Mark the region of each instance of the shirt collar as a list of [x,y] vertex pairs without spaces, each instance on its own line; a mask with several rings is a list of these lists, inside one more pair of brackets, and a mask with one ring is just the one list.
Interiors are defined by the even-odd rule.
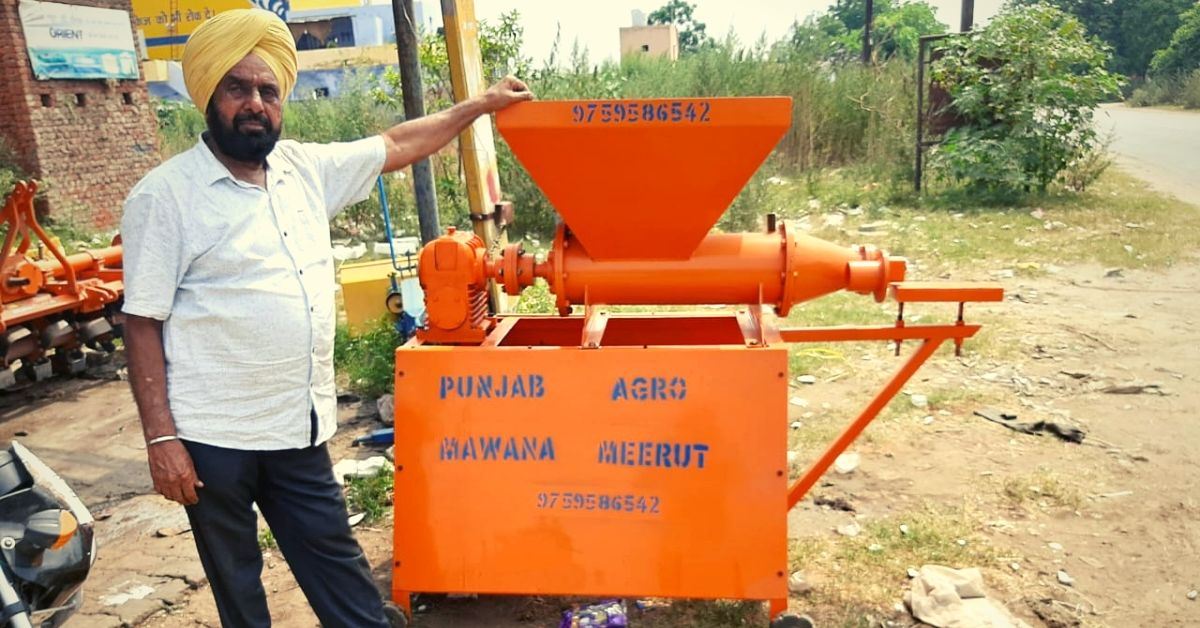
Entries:
[[[236,180],[225,165],[220,162],[205,141],[202,133],[198,140],[196,149],[201,160],[199,177],[207,185],[211,185],[223,179]],[[268,181],[272,184],[279,183],[288,175],[292,173],[293,169],[292,163],[278,152],[278,142],[276,148],[267,158]]]

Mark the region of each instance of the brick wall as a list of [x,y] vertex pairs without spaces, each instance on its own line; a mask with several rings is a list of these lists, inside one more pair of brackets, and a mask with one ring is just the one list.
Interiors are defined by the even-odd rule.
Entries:
[[[111,228],[118,222],[123,199],[135,183],[159,162],[155,115],[143,80],[34,80],[15,0],[0,0],[0,76],[7,78],[0,92],[0,133],[18,153],[18,162],[27,171],[50,185],[40,208],[53,218],[101,229]],[[58,0],[62,3],[131,11],[130,0]]]

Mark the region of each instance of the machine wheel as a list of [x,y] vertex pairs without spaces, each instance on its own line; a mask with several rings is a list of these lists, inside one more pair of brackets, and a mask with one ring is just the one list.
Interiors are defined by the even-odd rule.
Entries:
[[406,628],[409,624],[409,620],[406,614],[398,606],[391,602],[385,602],[384,607],[384,615],[388,623],[391,628]]
[[399,315],[403,310],[403,304],[401,294],[394,292],[390,292],[385,299],[385,307],[392,315]]
[[798,615],[787,613],[779,616],[770,623],[770,628],[816,628],[814,623],[807,615]]

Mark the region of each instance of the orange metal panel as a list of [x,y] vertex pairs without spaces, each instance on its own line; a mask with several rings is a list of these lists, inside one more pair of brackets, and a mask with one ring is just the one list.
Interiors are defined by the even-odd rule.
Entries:
[[964,339],[974,336],[982,326],[973,324],[959,325],[917,325],[897,326],[835,327],[783,328],[778,331],[784,342],[839,342],[881,340],[954,339]]
[[1003,289],[1001,285],[994,283],[964,282],[914,282],[907,281],[891,285],[893,296],[898,302],[996,302],[1003,300]]
[[686,259],[790,126],[791,98],[774,97],[531,102],[515,105],[497,113],[497,128],[593,259]]
[[[432,347],[414,343],[397,350],[394,598],[404,601],[408,591],[770,599],[786,599],[786,352],[785,347],[748,349],[740,346],[576,348]],[[553,320],[523,318],[510,334],[536,336],[516,328]],[[579,342],[579,322],[570,342]]]

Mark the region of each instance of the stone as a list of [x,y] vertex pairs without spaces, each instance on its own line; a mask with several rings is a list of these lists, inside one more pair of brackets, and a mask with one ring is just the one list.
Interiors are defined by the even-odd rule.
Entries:
[[874,543],[868,546],[868,551],[874,553],[879,552],[883,550],[883,545],[876,543]]
[[1056,542],[1049,542],[1047,545],[1052,551],[1059,552],[1064,550],[1064,546]]
[[113,611],[121,620],[124,625],[137,626],[152,615],[160,611],[164,606],[162,600],[150,598],[152,599],[139,599],[131,600],[113,609]]
[[812,591],[813,587],[804,577],[804,573],[797,571],[790,576],[788,583],[789,593],[800,595],[806,594]]
[[931,415],[927,415],[922,419],[922,423],[925,425],[932,425],[934,422],[934,417]]
[[344,459],[333,466],[335,480],[344,485],[346,477],[357,478],[371,477],[390,464],[384,456],[373,456],[364,460]]
[[355,527],[365,519],[366,513],[357,513],[348,517],[348,523],[351,527]]
[[1015,572],[1020,570],[1020,564],[1016,562],[1012,562],[1009,566]]
[[155,533],[155,537],[164,538],[176,536],[189,532],[192,528],[184,526],[186,527],[159,528]]
[[1109,278],[1122,277],[1124,269],[1119,267],[1114,267],[1105,269],[1104,273],[1104,277]]
[[1186,597],[1190,600],[1195,601],[1200,596],[1200,592],[1193,590],[1188,592]]
[[1073,586],[1076,580],[1065,571],[1060,569],[1057,573],[1057,578],[1058,582],[1066,586]]
[[910,530],[908,525],[906,524],[902,524],[899,526],[899,530],[902,535],[908,535]]
[[379,397],[376,402],[379,419],[384,425],[394,425],[394,398],[392,394],[384,394]]
[[183,578],[169,580],[157,585],[154,592],[150,597],[158,599],[169,604],[173,604],[180,600],[191,587]]
[[834,461],[834,469],[838,474],[845,475],[852,473],[857,469],[861,461],[860,455],[856,453],[843,453]]
[[795,465],[799,460],[799,453],[794,451],[787,451],[787,461],[789,465]]
[[911,579],[915,578],[919,575],[919,571],[913,567],[908,567],[906,573],[907,573],[907,577]]
[[910,402],[914,407],[921,408],[927,407],[929,405],[928,396],[921,394],[912,394],[910,398]]
[[854,522],[836,527],[836,531],[838,534],[852,538],[857,536],[862,532],[861,526]]
[[796,430],[801,428],[803,424],[799,421],[793,421],[790,425],[791,429]]
[[789,402],[793,405],[803,408],[809,406],[809,402],[805,399],[800,397],[792,397]]
[[802,375],[796,378],[798,383],[807,385],[811,385],[816,383],[817,379],[814,375]]

